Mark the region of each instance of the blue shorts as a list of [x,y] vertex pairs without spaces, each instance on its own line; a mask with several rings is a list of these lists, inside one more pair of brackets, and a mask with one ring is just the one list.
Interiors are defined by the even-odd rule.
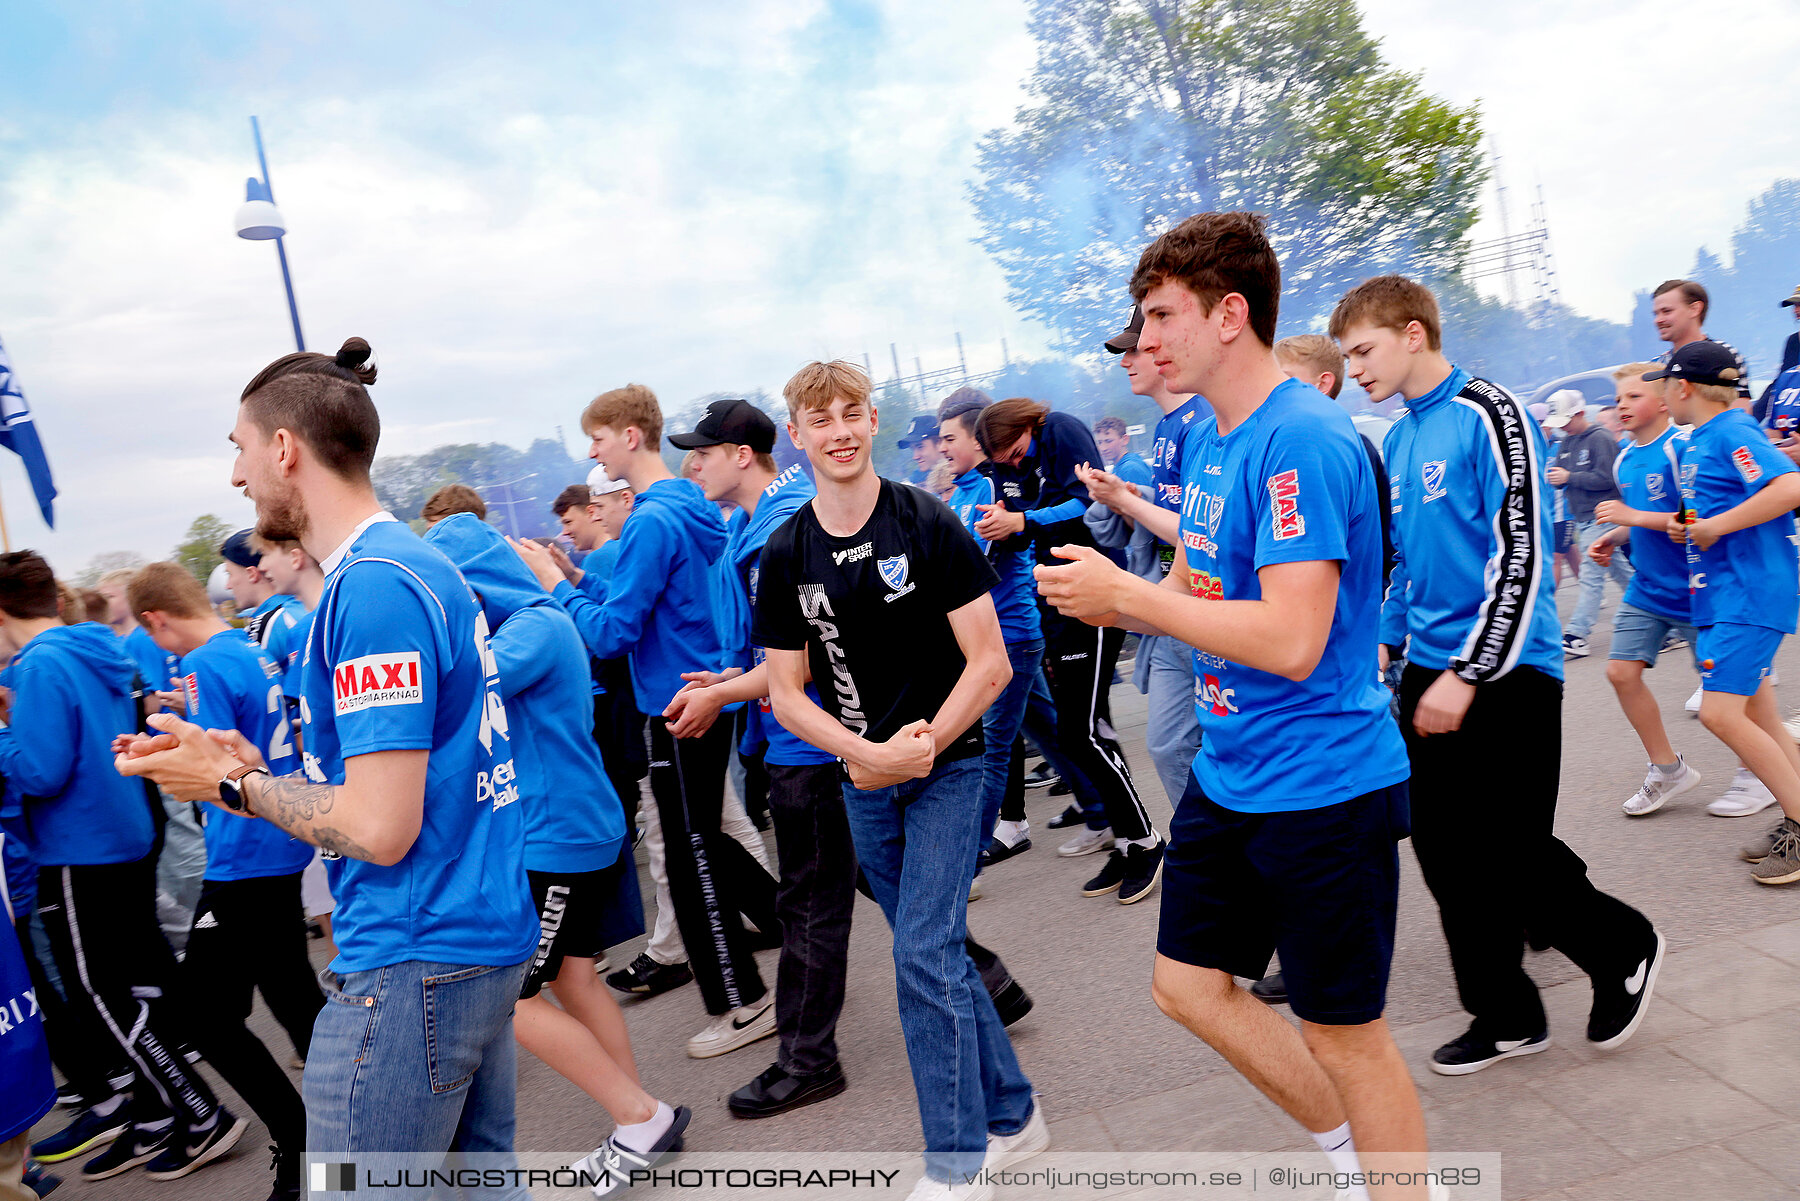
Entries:
[[1764,679],[1771,674],[1774,657],[1785,634],[1781,631],[1759,626],[1725,623],[1699,628],[1695,645],[1704,691],[1724,693],[1749,697],[1758,691]]
[[1192,776],[1172,818],[1165,860],[1157,951],[1168,959],[1251,979],[1262,977],[1277,950],[1293,1012],[1303,1020],[1324,1025],[1361,1025],[1382,1016],[1393,948],[1399,873],[1397,842],[1410,833],[1409,791],[1405,782],[1320,809],[1271,813],[1242,813],[1215,804]]
[[1639,661],[1650,667],[1655,667],[1665,637],[1673,630],[1688,641],[1698,666],[1699,659],[1695,629],[1690,623],[1663,617],[1622,601],[1615,615],[1609,660]]

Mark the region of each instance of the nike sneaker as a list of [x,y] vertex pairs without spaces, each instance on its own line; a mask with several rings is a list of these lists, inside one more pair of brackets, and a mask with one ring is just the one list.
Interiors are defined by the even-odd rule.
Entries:
[[1612,1050],[1624,1044],[1635,1032],[1643,1020],[1659,972],[1666,955],[1666,939],[1653,928],[1651,932],[1651,943],[1629,969],[1629,974],[1593,978],[1594,1001],[1589,1016],[1587,1038],[1598,1050]]

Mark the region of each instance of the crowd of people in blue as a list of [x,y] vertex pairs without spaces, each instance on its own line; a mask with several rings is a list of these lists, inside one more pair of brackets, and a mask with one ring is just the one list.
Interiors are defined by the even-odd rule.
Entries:
[[[76,1158],[83,1178],[182,1178],[234,1149],[251,1123],[221,1102],[215,1074],[268,1129],[275,1201],[298,1197],[304,1165],[514,1152],[518,1045],[590,1095],[613,1127],[576,1166],[597,1197],[620,1195],[714,1120],[641,1078],[619,1000],[694,985],[706,1017],[686,1051],[708,1059],[775,1037],[776,1059],[728,1097],[733,1118],[766,1119],[844,1092],[836,1041],[856,893],[874,900],[892,932],[895,988],[925,1150],[913,1201],[984,1201],[997,1173],[1050,1147],[1050,1125],[1006,1030],[1033,1000],[965,921],[984,871],[1032,849],[1024,791],[1055,778],[1070,795],[1059,856],[1104,855],[1082,895],[1158,905],[1151,996],[1309,1132],[1357,1199],[1428,1196],[1426,1131],[1413,1079],[1383,1019],[1405,838],[1438,905],[1467,1030],[1432,1053],[1429,1070],[1456,1077],[1546,1049],[1552,1035],[1523,948],[1558,948],[1592,979],[1588,1042],[1616,1051],[1645,1020],[1667,945],[1651,918],[1599,888],[1555,832],[1564,663],[1586,655],[1608,577],[1621,582],[1607,671],[1650,762],[1624,813],[1642,818],[1700,784],[1672,743],[1642,673],[1685,643],[1703,681],[1692,707],[1743,767],[1711,813],[1782,818],[1742,853],[1760,884],[1800,882],[1800,755],[1774,700],[1773,656],[1800,609],[1793,512],[1800,504],[1800,334],[1760,399],[1737,352],[1704,336],[1705,290],[1673,280],[1655,294],[1665,356],[1616,369],[1616,403],[1591,411],[1578,391],[1534,409],[1447,359],[1433,293],[1400,275],[1368,279],[1341,298],[1324,333],[1276,339],[1282,274],[1260,216],[1232,211],[1192,216],[1147,246],[1128,283],[1132,307],[1104,347],[1161,415],[1144,461],[1125,426],[961,388],[904,431],[920,478],[888,481],[871,464],[880,421],[866,373],[845,361],[808,363],[786,384],[787,431],[807,463],[777,471],[775,421],[745,400],[721,400],[671,443],[688,457],[671,471],[657,398],[640,384],[602,392],[581,413],[596,470],[554,502],[566,538],[547,544],[503,538],[470,488],[448,486],[425,506],[422,536],[383,510],[369,479],[380,432],[369,344],[278,358],[244,387],[229,437],[258,521],[220,548],[242,627],[222,619],[203,583],[174,562],[114,574],[83,595],[31,550],[0,555],[2,834],[13,932],[0,938],[0,1198],[42,1197]],[[1129,635],[1133,682],[1148,698],[1147,749],[1174,816],[1157,830],[1112,724],[1108,695]],[[1335,401],[1346,379],[1399,410],[1378,447]],[[245,1025],[258,992],[293,1049],[266,1046]],[[1566,565],[1582,594],[1565,628],[1554,595]],[[643,954],[609,974],[606,950],[649,933]],[[334,952],[314,973],[307,921]],[[58,1092],[75,1116],[43,1130]],[[772,983],[753,953],[780,948]],[[640,842],[655,909],[639,893]]]

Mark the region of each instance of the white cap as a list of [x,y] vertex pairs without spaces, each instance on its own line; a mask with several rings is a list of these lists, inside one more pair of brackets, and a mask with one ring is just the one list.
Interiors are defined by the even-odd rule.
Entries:
[[589,473],[587,481],[591,496],[595,498],[629,488],[625,480],[616,480],[610,477],[603,466],[597,464]]
[[231,601],[233,597],[227,583],[227,570],[224,563],[220,563],[210,575],[206,587],[209,602],[216,605]]
[[1542,421],[1546,429],[1562,429],[1577,414],[1584,412],[1587,404],[1586,398],[1580,391],[1573,389],[1562,389],[1548,397],[1549,415]]

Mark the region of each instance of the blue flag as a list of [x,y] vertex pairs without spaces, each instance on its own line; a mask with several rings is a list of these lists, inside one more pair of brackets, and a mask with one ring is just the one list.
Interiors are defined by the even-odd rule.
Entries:
[[11,450],[22,459],[36,499],[46,525],[54,528],[53,501],[57,494],[49,464],[35,426],[30,409],[16,381],[4,346],[0,343],[0,445]]

